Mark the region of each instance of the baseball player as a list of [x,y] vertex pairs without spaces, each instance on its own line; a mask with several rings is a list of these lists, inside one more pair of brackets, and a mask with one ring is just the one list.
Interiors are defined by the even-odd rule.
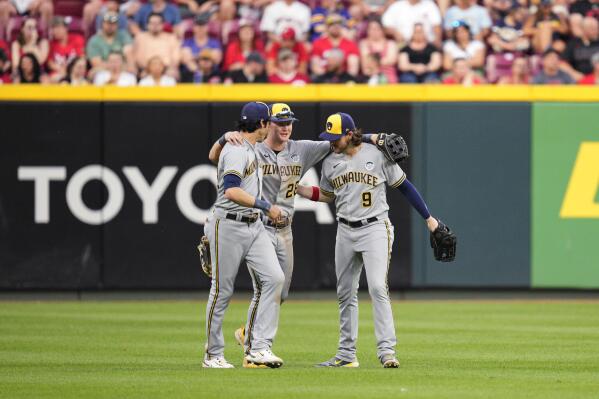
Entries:
[[357,292],[361,270],[365,268],[369,291],[372,301],[378,357],[384,368],[396,368],[400,365],[395,355],[396,336],[387,280],[394,237],[394,228],[387,217],[389,208],[386,198],[386,185],[400,190],[425,220],[430,232],[438,232],[446,226],[431,216],[423,200],[397,163],[392,162],[373,146],[362,145],[362,132],[357,129],[351,116],[345,113],[336,113],[327,118],[326,131],[320,134],[320,138],[330,143],[333,151],[323,162],[320,187],[298,186],[298,195],[317,201],[330,202],[335,201],[338,224],[335,252],[335,263],[340,316],[340,336],[337,354],[332,359],[316,365],[320,367],[359,367],[356,355],[356,345],[358,329],[358,307]]
[[266,104],[252,101],[243,107],[238,127],[243,138],[243,144],[239,146],[228,146],[221,152],[218,163],[218,191],[213,214],[204,226],[209,242],[213,268],[210,292],[206,312],[207,339],[203,367],[210,368],[234,368],[224,357],[224,341],[222,329],[224,314],[233,293],[234,283],[240,263],[245,259],[254,285],[255,294],[248,313],[248,327],[247,348],[243,364],[274,368],[280,367],[284,362],[270,350],[278,325],[281,293],[285,279],[271,241],[263,225],[260,215],[263,211],[270,219],[279,220],[281,209],[262,198],[262,178],[255,150],[255,144],[264,140],[268,132],[270,112]]

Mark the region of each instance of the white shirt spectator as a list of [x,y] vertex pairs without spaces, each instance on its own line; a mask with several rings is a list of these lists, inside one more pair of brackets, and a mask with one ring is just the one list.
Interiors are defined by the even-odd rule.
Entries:
[[[121,72],[116,82],[117,86],[134,86],[138,83],[136,78],[133,74],[126,72]],[[104,70],[96,73],[94,80],[94,85],[99,86],[103,86],[109,84],[111,77],[111,72]]]
[[310,30],[311,16],[311,11],[309,7],[298,1],[289,2],[289,1],[280,0],[272,3],[265,8],[260,27],[260,31],[272,33],[279,35],[288,27],[294,28],[297,36],[303,36]]
[[443,48],[443,52],[450,55],[452,59],[461,58],[468,60],[474,56],[479,49],[484,49],[483,43],[477,40],[473,40],[469,42],[465,49],[464,49],[459,46],[453,40],[445,42]]
[[452,23],[459,21],[463,21],[468,24],[473,35],[477,35],[484,29],[488,29],[493,25],[487,9],[474,3],[468,9],[463,9],[455,5],[449,8],[445,16],[444,23],[444,30],[450,30],[453,28]]
[[436,38],[432,27],[441,25],[442,20],[439,9],[435,2],[430,0],[419,0],[413,4],[406,0],[399,0],[391,5],[383,15],[382,20],[383,26],[387,28],[391,28],[399,31],[405,41],[409,41],[412,35],[414,23],[421,23],[423,27],[428,40],[432,43]]
[[143,78],[139,81],[139,86],[174,86],[176,85],[176,81],[173,77],[166,75],[162,75],[157,85],[156,81],[153,78],[152,76],[147,76]]

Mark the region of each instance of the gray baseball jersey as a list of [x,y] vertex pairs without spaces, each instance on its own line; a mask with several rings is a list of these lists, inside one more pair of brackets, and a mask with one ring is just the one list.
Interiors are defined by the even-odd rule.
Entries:
[[396,337],[387,281],[394,236],[394,229],[387,217],[388,206],[386,198],[386,184],[397,188],[407,177],[398,165],[387,160],[375,146],[362,145],[357,153],[350,157],[344,154],[331,154],[324,160],[320,186],[323,191],[335,195],[337,217],[356,222],[377,216],[378,220],[359,227],[351,227],[340,222],[337,231],[335,251],[335,265],[340,316],[340,334],[337,358],[348,361],[356,361],[356,347],[358,332],[358,306],[357,293],[361,270],[365,268],[369,291],[372,301],[377,351],[379,359],[386,355],[395,355]]
[[254,287],[254,298],[249,307],[246,331],[247,349],[258,351],[270,348],[277,330],[282,290],[285,278],[277,259],[277,255],[271,241],[260,219],[252,223],[228,219],[226,213],[256,214],[257,210],[239,205],[225,198],[224,193],[224,175],[232,173],[242,178],[240,187],[250,195],[259,196],[261,189],[261,179],[257,161],[253,146],[246,141],[242,146],[226,146],[220,154],[218,168],[218,176],[219,186],[213,215],[209,218],[203,229],[209,240],[213,273],[210,292],[206,309],[206,328],[207,334],[206,355],[218,357],[224,354],[224,339],[222,327],[225,312],[234,290],[234,284],[241,262],[245,260],[251,275]]
[[218,185],[217,192],[217,199],[214,206],[217,209],[233,212],[250,213],[256,213],[256,210],[244,207],[224,197],[224,176],[227,174],[233,174],[239,176],[241,180],[240,188],[249,194],[259,198],[261,190],[261,178],[254,146],[245,140],[241,146],[228,145],[224,147],[219,157],[217,172]]
[[[295,210],[295,197],[298,184],[300,180],[308,170],[327,155],[330,151],[330,146],[328,142],[302,140],[289,140],[284,149],[277,154],[264,143],[257,143],[256,150],[263,178],[263,189],[262,194],[263,198],[280,207],[284,215],[293,217]],[[285,276],[285,281],[280,298],[283,302],[287,298],[291,282],[294,262],[293,247],[293,238],[291,226],[280,229],[266,226],[266,229],[274,246],[280,266]]]
[[382,153],[373,145],[361,145],[360,150],[351,157],[344,154],[330,154],[323,163],[320,185],[322,191],[336,196],[335,201],[337,216],[352,221],[361,220],[373,217],[385,217],[389,208],[386,198],[386,188],[385,183],[393,187],[399,186],[406,178],[405,173],[397,164],[387,160]]
[[285,148],[277,154],[264,143],[257,143],[256,151],[262,171],[263,181],[263,198],[280,207],[287,216],[292,217],[295,211],[294,202],[298,184],[301,178],[308,170],[327,155],[330,151],[330,146],[328,142],[302,140],[289,140]]

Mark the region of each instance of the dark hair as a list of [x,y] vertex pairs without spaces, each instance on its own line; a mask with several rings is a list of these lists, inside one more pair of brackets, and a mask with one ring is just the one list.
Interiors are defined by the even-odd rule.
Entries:
[[361,144],[362,142],[363,129],[361,128],[356,128],[355,132],[354,130],[350,141],[350,142],[353,146],[357,146]]
[[236,127],[238,131],[245,131],[251,133],[258,129],[262,128],[262,126],[261,122],[268,122],[263,120],[255,121],[247,121],[241,120],[237,122],[237,126]]
[[76,57],[74,58],[67,64],[65,81],[66,81],[71,84],[71,77],[72,71],[75,65],[78,61],[82,59],[86,61],[86,69],[88,69],[88,63],[85,57],[79,56],[81,57]]
[[[26,44],[25,39],[24,30],[26,23],[29,20],[35,20],[37,25],[37,21],[35,18],[31,17],[27,17],[22,23],[21,28],[20,28],[17,40],[20,45],[22,46]],[[36,30],[38,30],[38,43],[40,42],[41,38],[39,34],[39,29],[36,25]]]
[[[41,68],[40,64],[35,56],[31,53],[25,53],[21,58],[18,66],[18,70],[20,83],[40,83],[41,72]],[[23,62],[27,57],[32,61],[33,67],[33,78],[31,81],[27,81],[22,67]]]
[[147,22],[148,21],[149,21],[151,17],[156,16],[157,16],[162,20],[160,21],[164,22],[164,17],[161,13],[153,12],[148,16]]
[[8,61],[8,57],[4,50],[5,49],[0,48],[0,60],[1,62],[5,62]]

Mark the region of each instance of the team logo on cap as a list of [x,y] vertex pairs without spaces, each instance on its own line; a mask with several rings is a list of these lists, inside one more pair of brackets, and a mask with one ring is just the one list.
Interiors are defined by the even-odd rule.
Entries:
[[333,126],[331,122],[327,122],[326,125],[326,130],[329,131],[331,130]]

